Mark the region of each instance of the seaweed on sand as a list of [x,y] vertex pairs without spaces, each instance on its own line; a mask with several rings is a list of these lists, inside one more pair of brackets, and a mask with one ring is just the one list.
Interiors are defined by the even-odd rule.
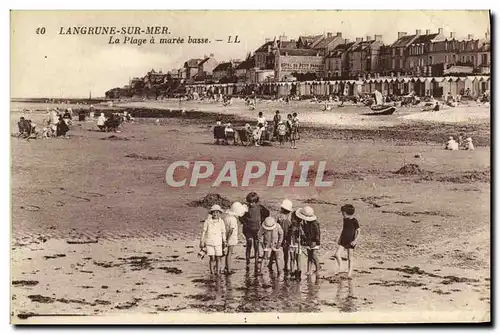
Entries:
[[208,209],[212,206],[216,204],[221,206],[223,208],[229,208],[231,204],[231,202],[228,198],[224,197],[217,193],[210,193],[206,195],[206,196],[199,200],[190,202],[188,205],[192,207],[202,207]]

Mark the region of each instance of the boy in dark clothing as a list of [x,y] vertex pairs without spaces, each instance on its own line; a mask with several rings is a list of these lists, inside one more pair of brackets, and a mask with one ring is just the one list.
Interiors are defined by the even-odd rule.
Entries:
[[356,218],[353,217],[355,211],[354,207],[350,204],[346,204],[341,207],[341,212],[343,216],[343,228],[340,236],[338,240],[338,248],[335,256],[337,260],[338,266],[340,272],[341,264],[341,250],[346,249],[348,253],[348,278],[352,277],[354,257],[354,249],[357,243],[357,239],[359,236],[359,224]]
[[[311,275],[315,273],[319,273],[321,267],[319,263],[318,252],[320,245],[320,227],[316,217],[312,208],[308,206],[303,208],[299,208],[296,212],[296,216],[303,221],[304,245],[307,250],[308,259],[307,268],[307,275]],[[315,267],[315,271],[312,273],[311,268],[313,264]]]
[[243,233],[245,237],[247,246],[246,247],[246,266],[249,270],[252,245],[254,249],[255,265],[256,272],[258,271],[259,263],[259,248],[258,231],[260,230],[262,222],[268,217],[270,216],[270,211],[259,203],[259,197],[257,193],[252,192],[247,195],[246,199],[248,206],[248,210],[240,220],[243,226]]

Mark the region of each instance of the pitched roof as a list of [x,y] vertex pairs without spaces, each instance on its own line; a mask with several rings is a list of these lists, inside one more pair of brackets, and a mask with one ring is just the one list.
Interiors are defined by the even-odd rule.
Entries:
[[223,62],[219,64],[214,68],[214,71],[224,71],[229,70],[233,68],[235,68],[241,64],[241,62]]
[[369,40],[371,41],[363,41],[358,43],[351,51],[361,51],[367,49],[370,45],[377,41],[373,40]]
[[319,52],[319,51],[312,49],[281,49],[280,47],[279,51],[280,55],[284,56],[286,54],[289,56],[317,56]]
[[350,43],[345,43],[337,45],[334,49],[333,52],[332,50],[328,56],[329,57],[334,57],[342,55],[343,53],[347,51],[354,46],[358,42],[348,42]]
[[198,66],[202,65],[211,58],[209,57],[208,57],[204,59],[200,62],[199,62]]
[[197,68],[199,64],[203,59],[197,58],[192,58],[194,59],[190,59],[184,63],[187,64],[188,67],[193,68]]
[[279,44],[278,44],[280,48],[288,48],[286,49],[296,48],[297,46],[297,42],[295,41],[278,41]]
[[410,44],[424,44],[430,42],[436,38],[439,34],[440,33],[433,33],[435,34],[424,35],[420,35]]
[[254,67],[255,67],[255,58],[253,55],[251,58],[247,59],[241,63],[235,68],[237,69],[250,69]]
[[268,52],[268,46],[273,46],[273,41],[270,41],[263,44],[263,45],[258,48],[255,52]]
[[407,36],[403,36],[395,41],[391,46],[392,47],[406,47],[412,43],[413,41],[417,36],[418,35],[405,35]]
[[341,37],[337,36],[330,36],[330,37],[323,38],[320,42],[313,46],[314,49],[321,49],[325,48],[332,42],[336,39],[339,38],[341,39]]

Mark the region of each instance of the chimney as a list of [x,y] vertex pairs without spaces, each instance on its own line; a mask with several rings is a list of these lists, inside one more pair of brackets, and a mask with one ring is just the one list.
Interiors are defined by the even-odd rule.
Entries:
[[416,30],[416,34],[417,36],[421,35],[421,30],[419,29]]
[[398,39],[402,38],[402,37],[407,35],[407,33],[405,32],[398,32]]
[[363,40],[363,38],[361,37],[357,37],[356,40],[356,42],[362,42]]
[[271,47],[272,46],[268,45],[268,53],[272,52],[271,51]]
[[345,44],[346,44],[350,43],[350,39],[346,38],[345,40]]
[[206,53],[205,55],[204,53],[203,59],[206,59],[207,57]]
[[366,36],[366,41],[371,41],[372,40],[371,36]]
[[328,38],[332,37],[332,33],[330,32],[327,33],[327,38]]
[[426,30],[426,35],[429,35],[431,32],[431,30],[429,29]]
[[375,41],[380,41],[381,43],[382,39],[382,35],[375,35]]
[[456,32],[450,32],[450,39],[455,39],[455,35],[456,37],[455,33]]
[[214,56],[214,54],[212,53],[208,56],[211,58],[215,57]]
[[336,35],[336,37],[342,37],[342,32],[337,32]]
[[270,38],[265,38],[265,41],[266,43],[271,41]]
[[472,34],[468,34],[468,40],[469,40],[473,39],[473,35]]
[[438,34],[443,34],[443,30],[444,32],[443,28],[439,28],[438,30]]

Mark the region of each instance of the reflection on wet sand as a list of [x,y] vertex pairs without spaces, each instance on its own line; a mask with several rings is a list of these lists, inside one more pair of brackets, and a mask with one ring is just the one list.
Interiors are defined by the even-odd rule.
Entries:
[[321,287],[321,281],[316,278],[301,282],[294,281],[272,273],[265,273],[256,276],[248,272],[243,275],[215,276],[210,279],[196,279],[196,283],[203,283],[202,290],[199,294],[189,295],[188,298],[197,300],[199,304],[189,304],[193,308],[210,312],[320,312],[319,292]]
[[336,297],[337,299],[337,303],[338,307],[341,312],[355,312],[358,310],[355,302],[357,299],[354,294],[354,284],[353,279],[341,279],[338,284],[338,288]]

